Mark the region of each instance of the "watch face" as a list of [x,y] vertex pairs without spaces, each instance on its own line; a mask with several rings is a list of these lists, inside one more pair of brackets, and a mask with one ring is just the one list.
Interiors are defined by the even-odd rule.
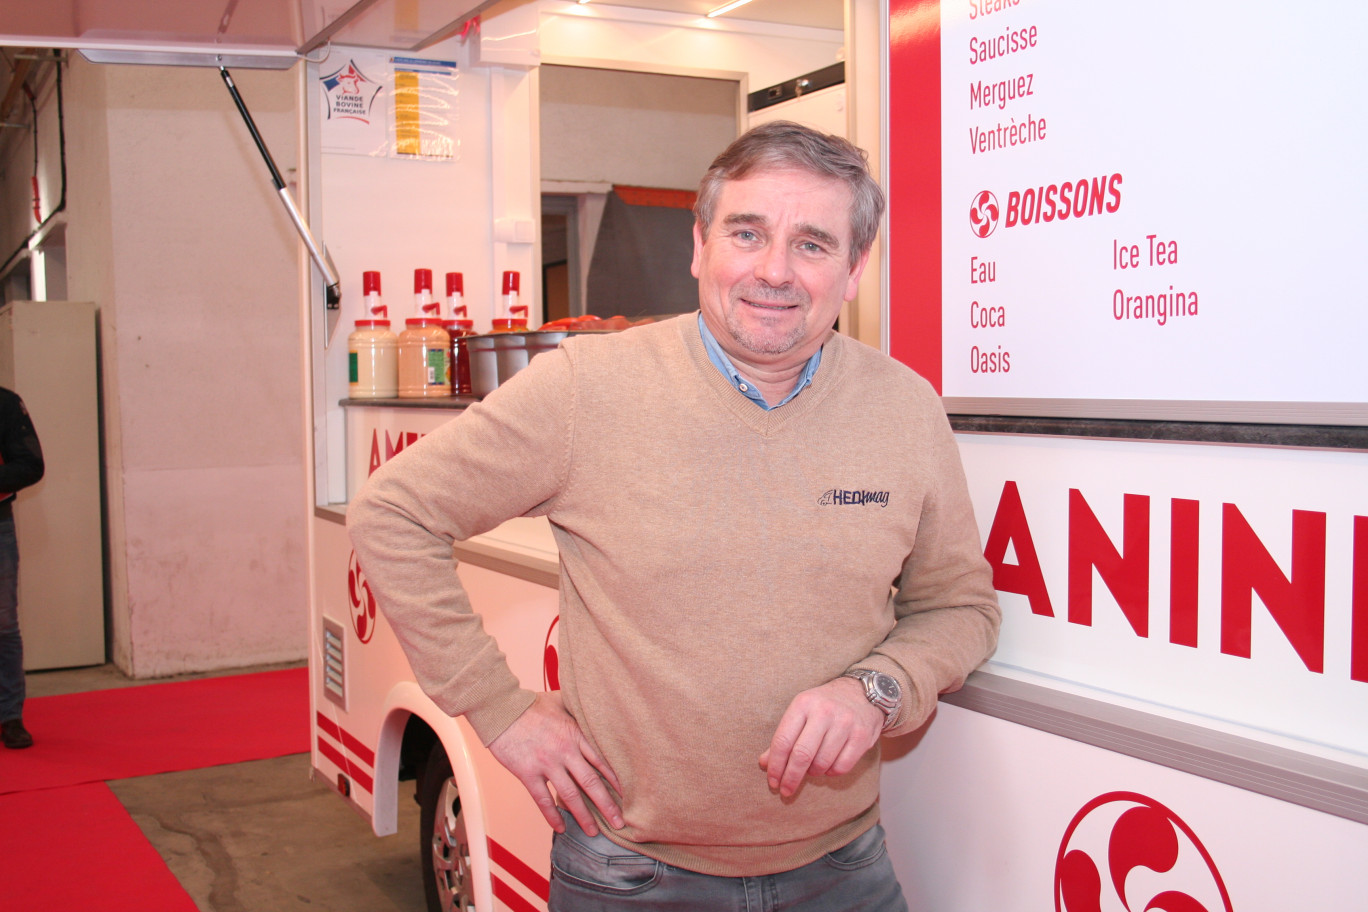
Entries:
[[874,685],[881,696],[886,699],[895,702],[900,699],[901,694],[900,687],[896,679],[888,675],[880,673],[874,676]]

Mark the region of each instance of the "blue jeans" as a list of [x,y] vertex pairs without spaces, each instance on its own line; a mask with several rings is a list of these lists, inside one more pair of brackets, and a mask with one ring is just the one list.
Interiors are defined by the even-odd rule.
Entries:
[[14,519],[11,515],[0,519],[0,722],[21,717],[26,692],[23,665],[23,651],[17,613],[17,587],[18,553]]
[[562,812],[567,832],[553,836],[549,912],[618,912],[622,910],[650,910],[654,912],[907,912],[907,906],[886,850],[883,827],[877,825],[844,847],[802,867],[777,874],[749,877],[720,877],[683,870],[621,848],[604,836],[587,837],[568,813]]

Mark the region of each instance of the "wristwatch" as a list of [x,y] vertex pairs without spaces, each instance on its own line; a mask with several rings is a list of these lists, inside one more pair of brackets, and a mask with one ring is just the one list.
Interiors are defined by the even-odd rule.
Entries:
[[854,678],[863,684],[866,697],[870,703],[885,713],[885,729],[891,724],[901,704],[902,696],[901,687],[897,679],[883,672],[858,669],[846,672],[843,676]]

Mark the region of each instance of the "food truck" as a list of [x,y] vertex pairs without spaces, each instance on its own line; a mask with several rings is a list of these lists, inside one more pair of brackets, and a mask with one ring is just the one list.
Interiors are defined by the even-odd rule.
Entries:
[[[918,734],[883,743],[882,824],[911,908],[941,912],[1362,910],[1368,857],[1368,375],[1358,351],[1368,326],[1359,276],[1368,106],[1352,88],[1368,12],[1346,1],[1296,11],[1274,3],[1095,5],[1057,0],[846,0],[841,26],[705,15],[709,2],[381,1],[307,12],[310,39],[289,52],[306,100],[299,209],[311,282],[299,308],[307,340],[306,406],[312,416],[309,646],[313,773],[388,835],[411,786],[422,808],[419,838],[430,909],[546,909],[551,834],[527,795],[460,720],[445,716],[419,689],[345,535],[345,506],[371,471],[478,399],[476,394],[415,398],[353,397],[349,334],[381,312],[398,326],[441,294],[408,291],[415,270],[462,274],[460,305],[481,338],[509,316],[505,273],[517,273],[529,331],[554,317],[650,315],[613,301],[600,277],[616,217],[686,219],[691,178],[643,171],[686,133],[717,150],[749,124],[779,116],[820,124],[864,146],[889,196],[889,216],[860,290],[837,327],[917,369],[941,391],[955,431],[1005,617],[998,651]],[[525,687],[557,688],[558,555],[544,519],[520,518],[455,547],[462,582]],[[621,173],[590,173],[593,142],[619,148]],[[586,103],[569,85],[602,80],[614,102]],[[675,104],[629,110],[628,96],[653,90]],[[520,364],[493,359],[491,382],[503,382]],[[665,313],[691,310],[659,285]],[[378,299],[363,275],[383,277]]]
[[[878,12],[879,51],[851,42],[880,63],[881,116],[874,135],[890,202],[876,343],[934,380],[952,416],[1006,616],[998,654],[941,708],[923,735],[885,743],[883,810],[891,851],[913,909],[1356,909],[1368,883],[1353,860],[1368,851],[1368,435],[1368,380],[1352,349],[1368,328],[1332,245],[1266,225],[1314,224],[1355,235],[1342,204],[1368,198],[1353,164],[1358,141],[1304,106],[1347,79],[1353,29],[1161,5],[1132,13],[1062,3],[892,2]],[[351,793],[384,831],[397,769],[410,768],[424,797],[446,787],[439,810],[423,814],[438,871],[460,871],[477,908],[539,908],[545,897],[548,835],[523,795],[458,722],[435,716],[402,673],[403,661],[365,595],[340,531],[320,506],[315,638],[340,637],[349,699],[377,707],[346,718],[325,691],[320,713],[360,750],[321,732],[320,775],[370,774],[374,795]],[[457,547],[462,576],[527,686],[555,686],[555,553],[548,534],[529,518]],[[486,13],[470,43],[452,49],[466,73],[509,31],[536,38],[532,63],[615,52],[613,66],[633,66],[703,36],[679,22],[649,34],[656,20],[633,23],[641,39],[585,53],[590,34],[621,35],[626,24],[575,20],[575,46],[561,45],[571,11],[545,4],[511,30]],[[349,464],[374,464],[445,416],[347,403],[343,408]],[[451,762],[451,785],[428,782],[404,748],[419,733]],[[517,184],[535,212],[536,177],[512,168],[495,174],[496,194]],[[1291,135],[1244,139],[1240,126],[1272,119],[1302,127]],[[510,99],[537,68],[491,71]],[[496,232],[490,282],[512,253],[496,235],[508,210],[489,213]],[[339,622],[343,609],[363,611],[369,643]],[[678,60],[744,68],[715,49]],[[851,80],[847,120],[859,121],[862,83]],[[1278,75],[1250,47],[1278,46]],[[1182,56],[1189,45],[1205,48],[1202,62]]]

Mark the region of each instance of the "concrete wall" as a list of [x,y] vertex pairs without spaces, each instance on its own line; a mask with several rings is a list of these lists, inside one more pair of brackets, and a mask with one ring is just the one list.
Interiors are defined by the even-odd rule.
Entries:
[[[306,517],[298,243],[266,171],[216,69],[93,65],[73,53],[65,78],[68,297],[95,301],[100,308],[110,657],[129,675],[145,677],[301,658],[306,649]],[[233,75],[281,171],[291,180],[299,160],[297,74],[239,71]],[[16,199],[7,177],[0,203],[4,235],[13,236],[27,200]],[[23,166],[24,146],[8,147],[6,172]],[[43,124],[55,114],[55,98],[44,97]]]

